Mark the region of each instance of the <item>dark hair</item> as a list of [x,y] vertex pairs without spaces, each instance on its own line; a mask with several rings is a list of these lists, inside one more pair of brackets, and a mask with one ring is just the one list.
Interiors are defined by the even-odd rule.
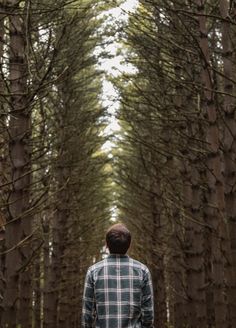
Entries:
[[131,241],[131,236],[130,232],[126,227],[125,225],[119,223],[110,227],[106,234],[106,240],[107,246],[111,254],[124,254],[128,251]]

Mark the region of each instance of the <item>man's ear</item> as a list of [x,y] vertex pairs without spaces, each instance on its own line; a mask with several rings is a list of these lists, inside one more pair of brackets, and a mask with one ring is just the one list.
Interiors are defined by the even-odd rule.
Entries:
[[128,252],[132,247],[132,238],[130,244],[130,245],[127,251]]
[[107,252],[110,253],[109,250],[107,243],[105,243],[105,247]]

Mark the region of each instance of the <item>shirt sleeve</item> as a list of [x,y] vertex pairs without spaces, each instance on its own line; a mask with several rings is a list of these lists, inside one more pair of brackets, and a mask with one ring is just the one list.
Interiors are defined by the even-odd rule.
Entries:
[[91,328],[94,326],[95,314],[95,305],[94,286],[92,276],[92,275],[89,269],[86,275],[84,289],[83,297],[82,316],[82,327],[87,328]]
[[151,275],[148,269],[146,269],[144,273],[142,289],[142,301],[141,305],[142,319],[142,327],[149,328],[153,328],[154,322],[154,315],[153,296],[153,289],[152,284]]

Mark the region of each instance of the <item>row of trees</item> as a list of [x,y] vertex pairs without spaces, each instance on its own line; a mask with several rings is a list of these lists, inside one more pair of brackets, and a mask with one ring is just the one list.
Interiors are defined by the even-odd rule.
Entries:
[[0,5],[0,58],[1,62],[0,89],[1,104],[0,111],[0,192],[1,210],[0,225],[1,229],[0,254],[0,318],[2,328],[31,327],[80,327],[81,294],[83,290],[84,275],[89,265],[100,256],[100,250],[103,244],[100,236],[109,219],[108,194],[108,182],[106,170],[107,158],[101,150],[104,139],[102,132],[106,125],[105,110],[101,104],[100,97],[102,86],[101,72],[97,68],[97,59],[94,50],[103,40],[98,32],[103,20],[96,15],[106,7],[103,1],[82,0],[36,1],[1,0]]
[[134,73],[130,74],[125,73],[114,81],[119,92],[121,104],[119,114],[120,123],[122,127],[114,157],[117,204],[121,216],[127,218],[127,223],[135,233],[132,254],[150,265],[152,272],[154,286],[156,327],[163,328],[168,324],[176,328],[191,327],[206,327],[227,328],[235,326],[236,318],[236,154],[235,88],[236,58],[236,8],[233,1],[192,0],[188,1],[149,0],[139,2],[136,12],[131,15],[128,23],[121,35],[126,52],[126,60],[134,66]]

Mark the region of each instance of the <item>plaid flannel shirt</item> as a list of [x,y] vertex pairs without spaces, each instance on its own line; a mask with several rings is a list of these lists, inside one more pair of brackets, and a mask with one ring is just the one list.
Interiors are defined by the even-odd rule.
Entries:
[[83,300],[82,319],[82,327],[89,328],[95,327],[98,328],[138,328],[142,327],[149,328],[153,328],[153,298],[152,285],[150,273],[147,267],[141,263],[125,255],[112,254],[102,261],[97,263],[88,269],[85,281]]

